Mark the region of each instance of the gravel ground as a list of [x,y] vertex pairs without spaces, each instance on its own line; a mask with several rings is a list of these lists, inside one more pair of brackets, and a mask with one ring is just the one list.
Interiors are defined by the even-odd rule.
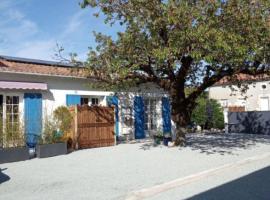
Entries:
[[[3,174],[0,178],[0,199],[10,200],[25,199],[57,199],[104,199],[108,200],[113,199],[125,199],[131,192],[146,188],[182,177],[197,173],[206,170],[254,156],[261,155],[270,151],[270,136],[246,135],[238,135],[189,135],[187,139],[187,146],[183,148],[169,148],[161,146],[153,147],[150,142],[131,144],[123,144],[113,147],[83,150],[72,153],[68,155],[42,159],[35,159],[21,162],[5,164],[0,165]],[[222,174],[215,179],[207,181],[197,185],[186,186],[182,196],[178,196],[179,190],[175,189],[158,195],[151,199],[180,199],[190,197],[241,176],[245,175],[263,167],[270,165],[270,160],[266,159],[256,165],[245,166],[242,170],[234,170],[230,176],[225,175],[230,172]]]

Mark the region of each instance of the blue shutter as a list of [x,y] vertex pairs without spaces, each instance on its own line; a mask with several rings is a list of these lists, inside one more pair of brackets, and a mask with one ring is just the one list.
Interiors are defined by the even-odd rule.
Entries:
[[24,96],[24,108],[25,122],[25,126],[26,142],[29,147],[34,147],[37,143],[37,141],[42,131],[42,95],[38,93],[25,93]]
[[81,104],[80,99],[81,101],[81,96],[79,95],[66,95],[66,104],[67,106],[80,105]]
[[119,136],[119,105],[118,107],[119,103],[119,100],[117,96],[108,96],[110,97],[106,97],[108,107],[109,106],[114,105],[115,107],[115,132],[116,136]]
[[143,98],[139,96],[136,96],[134,100],[134,110],[135,120],[134,124],[135,128],[135,139],[140,139],[145,138],[144,127],[144,107]]
[[163,97],[162,100],[162,111],[163,127],[163,132],[166,133],[171,133],[171,108],[169,98],[165,97]]

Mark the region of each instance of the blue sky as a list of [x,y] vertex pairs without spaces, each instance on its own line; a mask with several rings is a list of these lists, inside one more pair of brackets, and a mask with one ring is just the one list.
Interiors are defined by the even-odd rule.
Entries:
[[112,36],[115,38],[117,31],[124,29],[116,24],[113,28],[103,23],[103,17],[97,18],[92,15],[97,11],[91,8],[81,9],[79,5],[80,0],[0,0],[0,55],[4,55],[29,58],[51,60],[55,59],[54,55],[57,43],[65,48],[65,57],[71,52],[77,53],[79,58],[83,60],[87,57],[88,47],[95,47],[95,40],[92,31],[101,32]]

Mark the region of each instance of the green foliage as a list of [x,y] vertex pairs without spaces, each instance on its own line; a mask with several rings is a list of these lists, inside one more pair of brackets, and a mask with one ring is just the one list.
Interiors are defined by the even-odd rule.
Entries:
[[18,121],[14,123],[11,123],[9,118],[7,116],[5,119],[5,127],[3,124],[3,120],[1,116],[0,118],[0,131],[1,129],[0,136],[0,143],[1,141],[0,147],[3,146],[4,148],[13,147],[20,147],[25,145],[25,136],[23,124]]
[[191,121],[195,122],[197,124],[203,127],[205,127],[205,125],[207,121],[207,113],[206,111],[207,99],[203,97],[204,98],[198,98],[197,100],[197,104],[195,108],[192,113]]
[[[99,80],[91,83],[99,87],[111,89],[128,87],[147,82],[151,82],[157,85],[169,93],[172,101],[172,115],[178,127],[186,125],[189,120],[197,99],[206,89],[225,77],[236,78],[236,74],[241,73],[253,75],[269,73],[270,53],[270,33],[269,14],[270,0],[230,0],[226,1],[216,0],[207,1],[173,0],[150,0],[146,1],[140,0],[127,1],[123,0],[114,1],[96,0],[82,0],[81,4],[83,8],[88,6],[103,13],[105,17],[105,23],[113,24],[118,22],[124,26],[125,30],[121,32],[115,40],[101,33],[95,33],[97,45],[95,49],[90,49],[88,59],[85,65],[89,71],[89,77]],[[185,87],[191,87],[192,91],[186,92]]]
[[224,118],[223,111],[220,105],[216,100],[210,99],[207,98],[206,94],[204,94],[199,98],[197,100],[197,104],[195,108],[192,113],[191,120],[192,121],[199,125],[203,128],[209,129],[212,128],[223,129],[224,127]]
[[61,132],[65,133],[69,131],[71,127],[71,124],[73,117],[71,113],[67,107],[65,106],[61,106],[54,110],[53,115],[54,119],[56,122],[57,126],[60,130]]
[[60,139],[58,136],[57,138],[55,132],[56,134],[57,127],[55,122],[52,117],[46,116],[44,120],[43,131],[43,132],[40,138],[39,139],[39,144],[48,144],[55,143],[60,141]]
[[51,117],[47,116],[44,121],[44,127],[42,136],[40,138],[39,143],[42,144],[46,144],[62,142],[65,140],[64,135],[66,133],[70,130],[71,126],[72,116],[70,112],[67,107],[63,106],[61,106],[56,109],[55,109],[53,113],[53,117]]

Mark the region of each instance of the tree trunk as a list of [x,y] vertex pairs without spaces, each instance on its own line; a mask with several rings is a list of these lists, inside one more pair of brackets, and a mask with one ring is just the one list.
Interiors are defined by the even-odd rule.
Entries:
[[176,134],[175,145],[180,146],[186,145],[185,144],[185,136],[187,132],[187,125],[189,124],[190,120],[190,112],[186,109],[182,108],[184,109],[179,110],[178,112],[173,114],[172,118],[176,125]]
[[179,88],[175,87],[171,89],[171,93],[172,113],[172,118],[176,125],[176,136],[175,145],[179,146],[183,146],[185,143],[185,135],[187,131],[186,128],[188,124],[189,124],[191,119],[191,115],[193,104],[194,103],[186,101],[184,90],[185,89],[179,91]]

